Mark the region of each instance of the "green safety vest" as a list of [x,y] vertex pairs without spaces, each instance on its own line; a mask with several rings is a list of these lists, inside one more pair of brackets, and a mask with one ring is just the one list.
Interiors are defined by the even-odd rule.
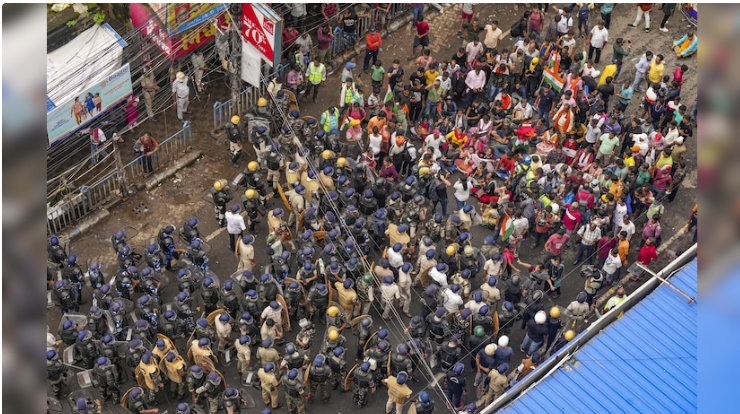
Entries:
[[[332,115],[329,110],[327,110],[322,114],[324,119],[323,127],[324,131],[328,134],[331,129],[331,115]],[[335,109],[333,114],[335,117],[338,127],[339,115],[339,110]]]
[[324,64],[319,64],[319,66],[315,67],[312,61],[309,65],[309,75],[308,79],[311,83],[316,84],[322,83],[323,78],[322,73],[324,69]]

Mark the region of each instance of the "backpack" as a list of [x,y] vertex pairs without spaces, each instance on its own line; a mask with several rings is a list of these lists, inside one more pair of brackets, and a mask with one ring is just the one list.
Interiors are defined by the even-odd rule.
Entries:
[[584,5],[579,9],[578,16],[579,20],[588,20],[589,16],[589,8],[588,3],[584,3]]
[[510,33],[511,37],[520,37],[522,34],[522,27],[523,21],[520,19],[512,25],[510,29]]

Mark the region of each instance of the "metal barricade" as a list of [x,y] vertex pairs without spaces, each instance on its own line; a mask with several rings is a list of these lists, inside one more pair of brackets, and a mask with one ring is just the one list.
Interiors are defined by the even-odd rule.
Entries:
[[47,234],[57,234],[78,221],[95,211],[100,207],[108,203],[116,197],[120,196],[123,185],[118,171],[114,171],[91,186],[83,186],[72,196],[62,203],[52,208],[47,208]]
[[[230,100],[223,102],[215,102],[213,106],[213,111],[214,129],[222,128],[230,120],[233,115],[242,115],[257,104],[258,99],[266,94],[266,87],[263,83],[260,88],[249,86]],[[287,64],[281,64],[276,66],[274,71],[266,79],[270,81],[275,78],[282,78],[286,70],[290,66]]]
[[[184,153],[193,141],[191,124],[187,121],[181,130],[177,132],[159,144],[159,150],[151,156],[152,171],[159,169],[159,168],[172,162]],[[141,155],[124,166],[125,176],[131,179],[136,179],[145,174],[146,155]]]

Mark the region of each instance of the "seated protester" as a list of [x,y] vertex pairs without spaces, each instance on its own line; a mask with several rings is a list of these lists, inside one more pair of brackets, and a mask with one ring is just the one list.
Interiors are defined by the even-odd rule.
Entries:
[[457,144],[449,143],[443,147],[442,156],[438,159],[440,166],[442,172],[449,170],[454,172],[455,168],[454,163],[459,157],[461,152],[460,148]]
[[[577,152],[578,148],[578,144],[576,140],[576,135],[572,134],[568,134],[567,139],[562,146],[563,153],[565,154],[565,159],[564,163],[569,165],[575,156]],[[583,126],[582,124],[577,124],[575,129],[577,129]]]
[[469,134],[476,137],[482,141],[484,146],[488,145],[490,135],[493,130],[494,124],[491,120],[489,115],[484,115],[475,127],[470,128],[468,131]]
[[453,129],[462,128],[466,129],[471,126],[469,121],[467,117],[463,112],[463,108],[458,108],[457,112],[451,120]]
[[465,132],[465,128],[459,127],[451,132],[446,136],[448,143],[457,145],[459,147],[464,147],[468,142],[469,138]]
[[494,132],[499,135],[503,135],[502,128],[503,130],[504,121],[507,115],[507,114],[504,110],[500,101],[495,101],[493,107],[491,111],[490,118],[493,123],[492,127]]
[[494,98],[494,101],[501,104],[501,108],[508,114],[512,108],[512,99],[507,90],[506,89],[508,85],[504,85],[504,89]]
[[494,155],[496,159],[500,158],[507,154],[511,149],[511,145],[512,135],[510,134],[504,135],[503,137],[494,132],[491,133]]
[[540,136],[540,142],[536,146],[537,150],[537,154],[541,156],[546,158],[550,153],[553,150],[557,147],[559,139],[558,136],[558,132],[554,126]]
[[473,153],[474,155],[475,151],[473,147],[464,148],[458,159],[454,161],[455,164],[458,170],[468,176],[472,174],[474,170]]
[[439,130],[440,134],[443,136],[445,136],[454,129],[451,119],[449,117],[447,118],[441,118],[435,122],[435,128]]
[[468,126],[472,126],[476,125],[483,115],[489,112],[488,108],[485,103],[480,100],[475,100],[470,107],[467,108],[465,115],[467,119]]
[[513,123],[519,124],[531,121],[534,111],[532,107],[526,99],[517,99],[514,107],[511,113]]
[[678,58],[685,58],[695,54],[698,48],[698,39],[693,30],[689,30],[683,37],[673,43],[675,53]]
[[457,112],[457,106],[453,99],[452,95],[447,95],[444,100],[440,102],[438,109],[439,112],[442,117],[449,117],[454,116]]

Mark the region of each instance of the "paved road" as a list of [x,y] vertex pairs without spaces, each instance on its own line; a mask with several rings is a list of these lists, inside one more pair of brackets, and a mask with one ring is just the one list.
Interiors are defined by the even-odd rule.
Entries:
[[[72,243],[72,249],[84,262],[101,261],[109,274],[114,273],[114,251],[103,243],[119,228],[130,228],[131,242],[141,250],[149,238],[155,236],[160,227],[170,223],[180,228],[189,217],[198,216],[201,220],[200,229],[202,234],[210,235],[208,241],[212,248],[209,254],[211,269],[223,280],[236,269],[236,260],[228,248],[228,236],[217,228],[208,190],[215,179],[232,177],[235,171],[230,165],[226,149],[217,145],[207,132],[212,128],[211,104],[191,105],[196,141],[194,146],[204,151],[204,157],[152,191],[138,193],[113,211],[108,220]],[[666,69],[672,71],[676,64],[669,48],[669,42],[681,36],[680,16],[674,16],[669,34],[662,33],[655,28],[648,36],[639,29],[629,29],[625,26],[635,17],[632,10],[625,11],[629,6],[619,4],[613,13],[611,38],[630,37],[634,44],[633,55],[627,58],[623,76],[631,77],[634,72],[632,58],[647,48],[664,53],[667,58]],[[442,59],[452,55],[462,41],[455,35],[459,22],[459,4],[440,15],[428,14],[433,32],[432,56]],[[674,203],[668,206],[663,220],[665,240],[670,240],[670,249],[685,248],[691,240],[686,235],[670,239],[683,225],[696,199],[695,188],[683,188]],[[546,299],[548,307],[554,304],[566,306],[582,288],[583,281],[578,274],[579,269],[571,266],[575,252],[572,248],[564,257],[566,275],[563,281],[563,296],[557,300]],[[385,40],[380,58],[389,63],[395,56],[404,61],[410,47],[412,29],[409,24]],[[478,6],[477,15],[483,22],[497,18],[503,30],[508,28],[520,11],[514,11],[512,5],[487,4]],[[322,91],[318,104],[309,103],[302,106],[302,113],[316,116],[327,106],[335,102],[339,81],[336,73],[327,82],[328,86]],[[307,405],[309,412],[349,412],[356,408],[351,402],[351,395],[333,391],[330,403]],[[444,398],[439,388],[428,385],[433,381],[432,374],[419,370],[422,375],[410,387],[416,392],[426,388],[437,402],[437,412],[444,412]],[[689,60],[690,71],[684,82],[684,100],[690,102],[696,94],[696,61]],[[268,262],[263,249],[266,226],[263,222],[258,228],[256,248],[258,266]],[[386,398],[386,390],[381,388],[364,411],[369,412],[382,412]],[[511,335],[511,343],[516,352],[512,367],[523,357],[517,350],[523,336],[517,324]],[[155,125],[142,125],[140,131],[150,128],[163,137],[174,132],[172,125],[161,122]],[[535,262],[540,259],[539,251],[530,251],[527,241],[522,250],[521,259],[526,262]],[[391,330],[391,341],[394,345],[402,339],[399,320],[386,326]],[[490,230],[478,227],[471,232],[475,243],[479,245]],[[48,312],[49,327],[58,327],[60,314],[56,308]],[[228,384],[233,384],[237,379],[233,365],[224,370]],[[352,366],[356,339],[348,332],[349,354]],[[177,292],[173,284],[162,292],[165,302]],[[255,389],[250,392],[259,409],[263,407],[259,393]],[[162,398],[162,408],[169,408],[172,413],[176,402]],[[385,326],[376,310],[372,311],[376,327]],[[688,143],[690,155],[695,159],[696,147],[695,139]],[[275,207],[283,204],[275,199],[269,201],[270,206]],[[143,204],[147,211],[137,213],[134,209]],[[653,268],[658,270],[665,261],[662,257]],[[418,313],[418,302],[414,301],[411,313]],[[637,111],[634,103],[628,110],[628,114]],[[474,392],[470,386],[470,396],[465,402],[471,402]],[[512,39],[506,38],[504,46],[512,45]],[[636,259],[636,250],[632,249],[631,262]],[[323,332],[317,332],[316,348]],[[627,284],[628,291],[634,289],[637,285]],[[174,113],[166,115],[168,120],[174,119]],[[407,73],[414,68],[406,64]],[[473,372],[468,375],[471,385]],[[480,285],[480,277],[473,284]],[[404,325],[409,319],[402,317]],[[604,52],[608,58],[612,52]]]

